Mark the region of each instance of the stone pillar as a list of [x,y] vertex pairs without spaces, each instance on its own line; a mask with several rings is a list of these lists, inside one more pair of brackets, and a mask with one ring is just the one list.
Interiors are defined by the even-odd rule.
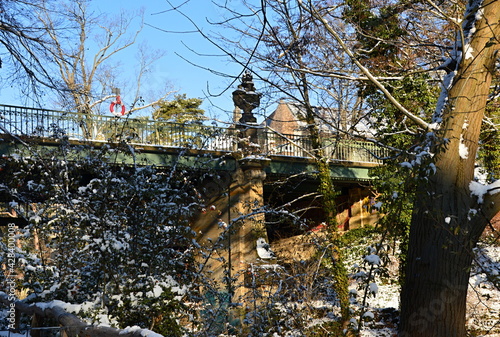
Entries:
[[233,208],[233,219],[239,219],[233,223],[234,229],[231,247],[231,259],[234,263],[232,270],[232,274],[236,279],[236,287],[234,294],[234,301],[241,302],[246,302],[245,298],[247,290],[245,286],[245,274],[253,263],[254,265],[258,258],[256,247],[257,238],[263,238],[268,242],[267,232],[265,226],[265,215],[262,208],[264,204],[263,183],[266,177],[264,169],[268,164],[268,160],[264,158],[244,158],[239,161],[239,166],[235,179],[231,197]]
[[[238,146],[237,150],[241,153],[243,157],[250,155],[261,155],[263,152],[263,146],[265,142],[261,138],[263,129],[258,125],[257,120],[252,111],[260,105],[262,94],[256,91],[252,76],[250,72],[247,71],[243,74],[241,83],[238,87],[232,94],[235,107],[235,111],[242,112],[241,116],[235,124],[237,130],[238,142]],[[237,117],[236,113],[232,115],[235,120]]]
[[259,105],[261,94],[256,93],[251,74],[246,71],[242,83],[232,95],[237,109],[243,112],[236,125],[239,140],[236,151],[232,153],[237,162],[236,169],[225,179],[215,178],[204,181],[199,188],[207,205],[193,222],[193,229],[197,234],[197,240],[205,249],[204,255],[200,255],[200,259],[206,270],[210,272],[216,288],[221,292],[227,292],[231,297],[232,302],[245,303],[243,310],[230,310],[229,321],[237,321],[242,322],[240,315],[244,313],[246,306],[252,303],[248,297],[250,288],[245,287],[245,275],[251,265],[256,264],[258,260],[257,247],[257,238],[263,238],[269,243],[265,226],[265,215],[262,208],[264,202],[263,183],[266,177],[264,169],[269,163],[269,159],[262,156],[261,138],[262,133],[252,113],[253,109]]
[[[257,238],[262,237],[268,241],[265,225],[265,215],[260,208],[264,205],[263,184],[266,177],[264,169],[270,161],[266,158],[251,156],[239,160],[235,171],[227,176],[222,174],[216,179],[203,181],[199,189],[206,201],[206,205],[193,221],[192,228],[197,234],[197,240],[211,256],[206,262],[206,269],[210,271],[219,288],[232,293],[243,286],[244,280],[244,274],[249,263],[255,262],[257,258],[256,243]],[[235,281],[228,284],[226,275]]]

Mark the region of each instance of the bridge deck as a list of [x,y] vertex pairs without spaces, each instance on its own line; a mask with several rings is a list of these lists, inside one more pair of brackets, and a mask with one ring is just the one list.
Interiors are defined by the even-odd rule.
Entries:
[[[195,124],[181,124],[138,118],[117,117],[97,115],[90,115],[50,110],[4,105],[0,105],[0,132],[18,135],[56,139],[65,136],[72,140],[81,141],[112,141],[125,140],[128,144],[139,145],[176,148],[187,148],[211,151],[231,152],[235,150],[238,142],[237,129]],[[330,160],[356,163],[381,164],[381,159],[385,154],[384,150],[369,142],[350,140],[338,140],[333,137],[325,140],[324,149]],[[259,127],[259,144],[262,155],[310,158],[312,149],[311,142],[307,136],[299,135],[279,134]]]
[[[191,155],[183,159],[186,165],[208,165],[220,169],[232,170],[235,164],[231,154],[237,150],[238,138],[238,130],[233,128],[225,128],[194,123],[188,124],[179,124],[142,118],[117,117],[97,115],[90,115],[51,110],[4,105],[0,105],[0,133],[35,138],[47,146],[55,145],[58,139],[65,137],[73,143],[89,143],[100,144],[124,141],[138,150],[134,159],[162,166],[168,166],[179,160],[179,151]],[[262,155],[273,159],[267,173],[290,174],[315,171],[311,154],[312,146],[307,136],[279,134],[258,126],[258,147]],[[367,179],[368,167],[379,165],[385,154],[384,150],[369,142],[350,140],[338,140],[333,137],[324,141],[324,151],[335,168],[332,172],[338,178]],[[2,144],[0,152],[4,154],[11,152],[12,145]],[[194,160],[194,155],[204,154],[205,160]],[[122,158],[122,160],[131,164],[130,159]]]

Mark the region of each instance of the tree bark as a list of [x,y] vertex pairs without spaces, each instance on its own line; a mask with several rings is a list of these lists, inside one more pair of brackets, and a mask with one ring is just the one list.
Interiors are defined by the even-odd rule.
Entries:
[[425,336],[430,337],[466,337],[465,319],[467,290],[473,256],[472,251],[487,223],[499,209],[500,200],[497,195],[486,195],[483,203],[471,194],[470,183],[474,178],[474,168],[481,124],[489,92],[498,45],[496,38],[500,32],[498,22],[500,18],[500,3],[494,0],[481,3],[482,16],[475,16],[477,12],[472,11],[472,15],[479,19],[474,24],[476,29],[470,41],[462,41],[463,49],[471,48],[473,57],[463,56],[451,87],[448,92],[448,100],[443,113],[443,121],[436,138],[445,141],[434,149],[436,154],[433,161],[437,169],[436,174],[428,178],[428,184],[421,184],[415,204],[411,226],[405,279],[401,296],[401,315],[400,336],[409,337]]
[[322,197],[322,207],[325,214],[325,220],[329,227],[329,232],[331,236],[333,267],[331,268],[332,276],[335,281],[335,289],[340,305],[340,322],[341,330],[333,331],[339,335],[351,336],[352,334],[348,328],[351,316],[350,309],[349,291],[348,289],[349,283],[347,270],[344,264],[344,259],[341,250],[338,246],[338,239],[340,235],[338,231],[338,226],[336,218],[336,193],[331,175],[330,166],[324,153],[322,141],[319,129],[315,119],[316,115],[310,103],[308,82],[305,74],[300,74],[302,86],[302,92],[304,100],[305,120],[308,126],[308,132],[311,140],[314,158],[318,171],[318,178],[320,185],[318,191]]

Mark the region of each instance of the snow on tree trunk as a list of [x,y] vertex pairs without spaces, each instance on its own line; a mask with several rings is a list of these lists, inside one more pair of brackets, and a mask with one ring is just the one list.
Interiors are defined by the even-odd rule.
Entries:
[[437,169],[436,174],[428,178],[428,184],[422,184],[415,204],[411,227],[405,280],[401,296],[401,317],[400,336],[433,336],[462,337],[466,335],[465,322],[467,289],[470,269],[473,257],[472,251],[487,223],[499,209],[500,200],[497,194],[487,193],[483,201],[471,192],[471,182],[474,178],[474,169],[480,129],[491,82],[498,44],[495,38],[499,34],[500,4],[493,0],[485,1],[470,1],[457,47],[456,60],[458,65],[449,88],[444,88],[445,98],[443,108],[438,107],[440,125],[433,139],[444,140],[444,144],[439,145],[433,144],[429,149],[435,153],[433,161]]

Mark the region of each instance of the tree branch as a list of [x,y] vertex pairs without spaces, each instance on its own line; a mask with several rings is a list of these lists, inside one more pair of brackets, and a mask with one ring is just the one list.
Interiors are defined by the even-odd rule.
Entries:
[[[74,335],[96,337],[142,337],[146,336],[145,332],[150,335],[156,335],[156,337],[162,336],[145,329],[135,329],[131,330],[127,329],[118,329],[110,327],[91,325],[83,321],[79,317],[67,312],[62,308],[53,302],[28,304],[18,300],[13,302],[17,310],[22,313],[31,316],[36,315],[42,318],[50,318],[55,320],[63,326],[63,330],[69,330],[72,337]],[[0,291],[0,302],[8,306],[12,303],[6,293]]]
[[354,54],[324,17],[320,14],[311,3],[309,7],[300,1],[302,8],[310,13],[314,17],[322,23],[325,28],[337,42],[352,61],[373,84],[380,90],[381,90],[388,99],[396,108],[417,125],[427,130],[432,129],[429,123],[426,122],[422,119],[412,113],[404,107],[394,98],[380,81],[376,77],[371,74],[371,72],[358,61]]

